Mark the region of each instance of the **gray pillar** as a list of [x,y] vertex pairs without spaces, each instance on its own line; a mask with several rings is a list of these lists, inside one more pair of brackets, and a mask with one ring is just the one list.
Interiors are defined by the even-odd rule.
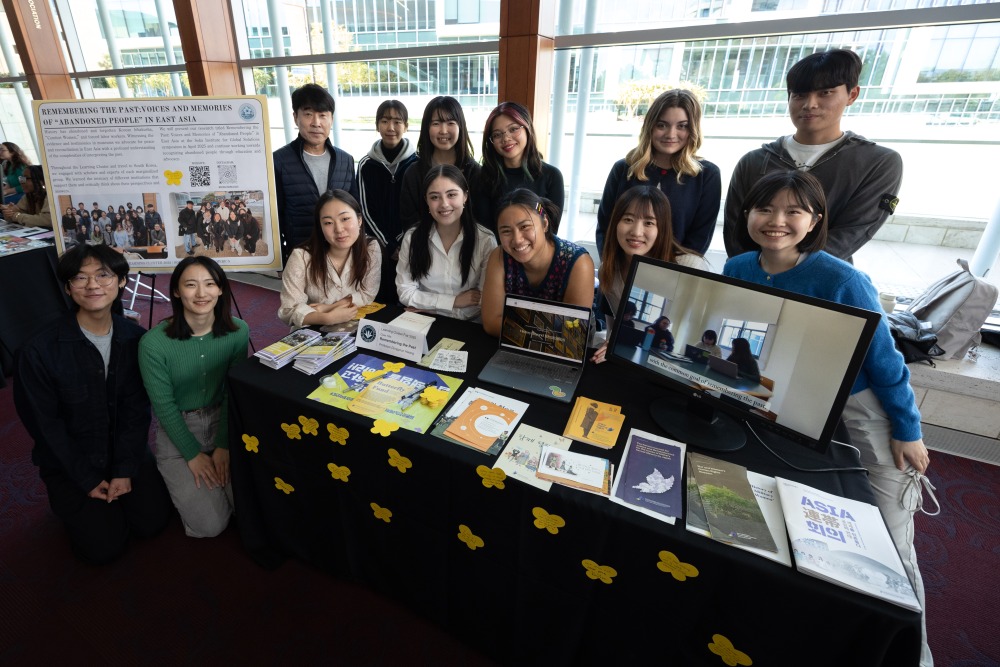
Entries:
[[[34,146],[36,155],[41,155],[34,123],[34,118],[29,95],[26,94],[25,87],[23,83],[13,83],[12,86],[19,103],[30,136]],[[14,42],[12,36],[8,30],[0,30],[0,48],[6,69],[11,75],[15,74],[13,66],[16,61],[12,46]]]
[[[564,238],[573,239],[574,224],[578,213],[581,188],[580,181],[580,174],[583,164],[583,148],[586,128],[594,62],[594,48],[584,48],[581,55],[580,78],[577,97],[576,120],[572,171],[570,179],[569,206],[567,207],[569,216]],[[584,35],[595,32],[597,11],[596,0],[587,0],[584,23]]]
[[[291,142],[297,135],[297,129],[293,121],[287,73],[287,66],[275,66],[278,94],[282,109],[284,134],[286,142]],[[267,0],[269,30],[272,43],[272,57],[280,57],[284,56],[278,0]]]
[[[113,69],[122,69],[122,62],[105,0],[96,0],[100,22],[105,35],[109,51],[109,55]],[[128,88],[126,77],[122,75],[117,75],[116,80],[120,96],[126,98],[133,97],[132,91]]]
[[[161,31],[161,35],[165,51],[165,54],[168,65],[176,65],[176,60],[171,43],[171,37],[169,31],[169,25],[163,4],[163,0],[155,0],[156,11]],[[178,72],[171,72],[170,75],[174,96],[182,96],[183,94],[180,77]]]
[[992,216],[988,222],[981,239],[970,262],[970,272],[974,275],[982,277],[986,276],[1000,256],[1000,198],[997,203]]
[[[564,122],[568,100],[569,68],[571,55],[569,50],[558,50],[555,54],[553,93],[548,161],[562,171],[566,171],[562,163],[562,144],[564,137]],[[570,34],[572,27],[572,15],[573,3],[565,0],[560,5],[557,34],[562,35]]]
[[[335,47],[332,28],[334,24],[331,8],[333,0],[321,0],[320,4],[324,46],[326,53],[333,53]],[[339,94],[335,63],[328,63],[326,67],[327,75],[327,89],[336,100]],[[341,133],[340,114],[334,112],[332,129],[334,146],[339,146],[341,142]]]

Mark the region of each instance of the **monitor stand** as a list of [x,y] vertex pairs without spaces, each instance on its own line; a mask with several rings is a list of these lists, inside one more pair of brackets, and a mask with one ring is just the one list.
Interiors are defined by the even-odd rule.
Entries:
[[665,432],[672,437],[698,449],[720,452],[734,451],[743,447],[746,441],[746,434],[740,421],[694,397],[689,397],[686,402],[667,396],[662,396],[653,400],[650,405],[650,414],[655,423]]

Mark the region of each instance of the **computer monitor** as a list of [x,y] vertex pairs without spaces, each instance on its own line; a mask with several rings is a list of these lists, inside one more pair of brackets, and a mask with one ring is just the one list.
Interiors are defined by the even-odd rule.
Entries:
[[[719,451],[736,450],[745,443],[744,422],[819,452],[825,453],[880,319],[877,313],[754,284],[671,263],[636,256],[632,262],[608,345],[607,359],[623,367],[638,371],[669,389],[655,398],[650,408],[654,420],[667,434],[692,446]],[[753,357],[736,363],[738,373],[722,372],[706,359],[674,354],[648,344],[649,336],[636,343],[634,338],[621,335],[622,310],[629,300],[636,306],[639,319],[651,322],[666,314],[677,349],[686,350],[713,329],[727,361],[734,347],[749,349]]]

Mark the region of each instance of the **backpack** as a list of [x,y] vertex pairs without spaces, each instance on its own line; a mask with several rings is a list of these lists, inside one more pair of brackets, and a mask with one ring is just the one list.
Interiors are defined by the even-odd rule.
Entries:
[[933,284],[906,309],[919,320],[929,324],[927,330],[937,335],[937,344],[944,352],[942,358],[948,359],[963,358],[971,346],[980,344],[981,338],[980,330],[997,303],[999,288],[971,274],[967,260],[958,259],[961,270],[942,278]]
[[896,347],[903,355],[905,363],[920,362],[926,361],[929,365],[934,366],[933,359],[941,356],[944,352],[937,344],[937,336],[922,326],[921,322],[911,313],[907,311],[899,311],[887,315],[891,333]]

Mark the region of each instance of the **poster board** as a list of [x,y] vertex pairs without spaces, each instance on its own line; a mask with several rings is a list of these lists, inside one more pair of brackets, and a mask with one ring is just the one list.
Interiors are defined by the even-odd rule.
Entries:
[[[192,254],[206,254],[228,270],[280,269],[279,235],[266,97],[262,96],[205,97],[33,101],[33,107],[59,254],[85,238],[78,231],[74,236],[62,230],[60,222],[66,209],[82,203],[89,214],[97,205],[107,217],[109,205],[117,214],[119,206],[142,208],[144,225],[149,204],[159,217],[164,244],[152,243],[157,216],[150,217],[145,244],[137,241],[122,247],[132,269],[148,273],[169,271],[188,254],[178,218],[190,199],[197,214],[203,202],[227,210],[246,208],[259,225],[259,237],[255,242],[242,235],[235,244],[208,225],[196,229]],[[116,219],[101,219],[115,229]]]

